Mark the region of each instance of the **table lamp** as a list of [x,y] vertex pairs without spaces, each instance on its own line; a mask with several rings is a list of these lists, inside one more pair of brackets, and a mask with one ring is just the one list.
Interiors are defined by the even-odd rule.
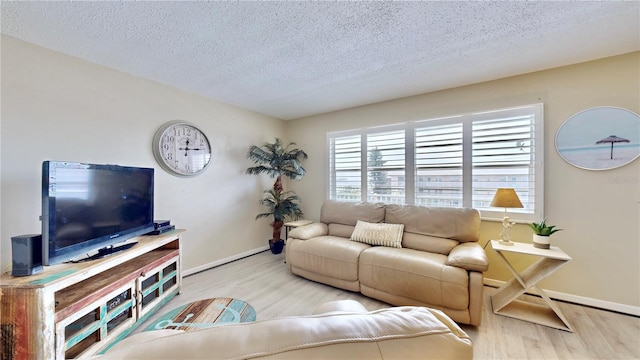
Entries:
[[502,229],[500,244],[510,246],[514,244],[510,238],[510,229],[514,224],[507,215],[507,208],[524,208],[518,196],[513,188],[498,188],[494,196],[490,206],[495,207],[504,207],[505,209],[504,217],[502,222],[503,230]]

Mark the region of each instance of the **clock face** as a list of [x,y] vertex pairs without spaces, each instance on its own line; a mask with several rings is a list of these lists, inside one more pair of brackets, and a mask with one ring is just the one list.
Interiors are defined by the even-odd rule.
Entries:
[[153,148],[156,159],[162,167],[170,173],[179,176],[192,176],[201,173],[211,161],[211,146],[209,141],[203,132],[193,125],[183,121],[173,121],[163,125],[156,133],[154,137]]

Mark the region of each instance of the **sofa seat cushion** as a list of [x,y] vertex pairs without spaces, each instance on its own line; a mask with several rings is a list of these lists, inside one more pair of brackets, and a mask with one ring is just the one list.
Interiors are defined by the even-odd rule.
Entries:
[[469,303],[469,279],[467,271],[461,268],[445,265],[448,256],[403,248],[372,247],[362,252],[359,261],[359,280],[362,286],[393,294],[403,298],[413,299],[421,303],[431,304],[438,307],[460,310],[468,309]]
[[292,241],[287,244],[287,262],[290,267],[301,269],[309,272],[316,273],[333,278],[349,281],[358,281],[358,259],[362,251],[370,247],[370,245],[351,241],[342,237],[328,236],[321,236],[312,239],[301,241]]

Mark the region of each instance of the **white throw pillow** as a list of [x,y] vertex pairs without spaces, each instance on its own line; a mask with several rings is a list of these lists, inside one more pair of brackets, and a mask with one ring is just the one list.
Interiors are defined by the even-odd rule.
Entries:
[[372,245],[378,245],[390,247],[401,248],[402,237],[403,235],[404,224],[372,223],[358,220],[354,230],[349,240],[366,243]]

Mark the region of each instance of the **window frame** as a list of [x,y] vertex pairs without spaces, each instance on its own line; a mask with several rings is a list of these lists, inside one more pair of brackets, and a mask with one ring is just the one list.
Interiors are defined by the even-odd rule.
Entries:
[[[332,192],[331,188],[336,180],[336,172],[331,167],[333,150],[331,146],[332,139],[360,135],[361,156],[360,177],[361,182],[360,201],[368,201],[368,172],[367,168],[368,156],[367,138],[369,134],[401,130],[405,132],[405,192],[404,203],[410,205],[415,204],[416,158],[415,138],[416,130],[427,124],[431,126],[444,125],[458,123],[462,123],[462,183],[462,207],[472,207],[473,199],[473,155],[472,151],[473,139],[473,122],[492,117],[490,114],[528,112],[534,115],[532,152],[533,158],[532,162],[534,187],[534,203],[533,212],[527,212],[517,209],[506,209],[512,221],[526,223],[540,220],[544,218],[544,106],[542,102],[532,104],[499,109],[471,112],[429,119],[342,131],[326,132],[327,178],[326,192],[327,198],[331,198]],[[482,220],[501,221],[504,215],[504,209],[490,208],[479,208]]]

